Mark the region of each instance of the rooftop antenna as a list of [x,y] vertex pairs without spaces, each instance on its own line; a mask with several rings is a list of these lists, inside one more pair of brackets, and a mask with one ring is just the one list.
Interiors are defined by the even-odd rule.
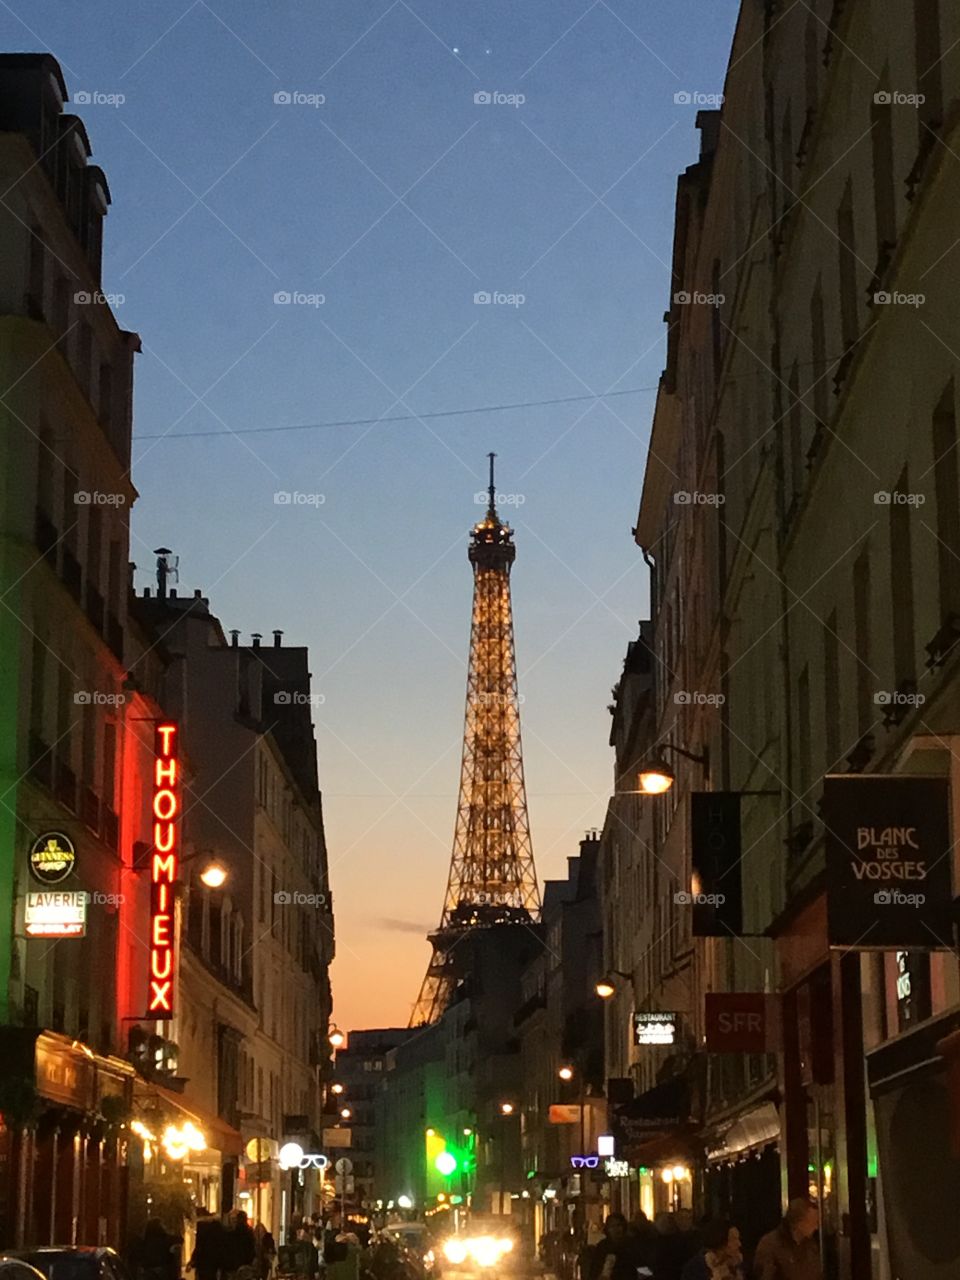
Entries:
[[494,462],[496,454],[492,452],[488,454],[489,462],[489,471],[490,479],[488,491],[489,497],[488,515],[493,518],[496,518],[495,496],[496,496],[494,476]]
[[154,550],[154,554],[157,555],[156,572],[158,588],[158,598],[166,598],[168,581],[172,579],[175,583],[179,581],[178,567],[179,563],[179,556],[174,556],[170,548],[162,547]]

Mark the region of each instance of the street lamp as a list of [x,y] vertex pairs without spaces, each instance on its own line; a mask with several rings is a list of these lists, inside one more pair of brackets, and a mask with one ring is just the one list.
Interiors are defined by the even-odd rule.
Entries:
[[709,756],[706,748],[699,754],[669,743],[664,743],[657,752],[641,765],[638,774],[638,792],[632,794],[658,795],[670,790],[676,779],[674,770],[664,757],[663,752],[667,751],[675,753],[694,763],[701,765],[706,773],[709,767]]
[[515,1109],[511,1102],[502,1102],[500,1105],[500,1111],[502,1115],[507,1116],[511,1115]]
[[334,1026],[330,1028],[328,1035],[329,1042],[335,1051],[339,1049],[346,1043],[346,1036],[338,1027]]
[[595,984],[595,994],[600,998],[607,1001],[617,993],[617,985],[614,979],[621,978],[633,984],[633,975],[623,971],[611,970]]
[[353,1114],[351,1108],[347,1107],[343,1107],[340,1112],[340,1117],[345,1120],[350,1119]]
[[567,1082],[573,1079],[574,1074],[574,1070],[571,1066],[565,1065],[558,1070],[558,1077],[562,1080]]
[[344,1086],[340,1083],[334,1083],[330,1086],[331,1092],[335,1095],[341,1095],[344,1091]]
[[210,889],[219,889],[224,885],[230,875],[227,869],[222,863],[215,860],[204,867],[199,876],[200,881]]
[[506,1193],[505,1186],[506,1164],[506,1123],[508,1119],[514,1113],[514,1106],[512,1102],[502,1101],[499,1107],[501,1118],[500,1153],[500,1179],[499,1210],[500,1216],[505,1214],[504,1206]]

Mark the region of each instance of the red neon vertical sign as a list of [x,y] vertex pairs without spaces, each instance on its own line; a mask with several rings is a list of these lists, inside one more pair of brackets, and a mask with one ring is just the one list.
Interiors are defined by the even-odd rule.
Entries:
[[175,955],[175,888],[178,877],[179,849],[180,772],[177,724],[160,722],[155,729],[155,757],[152,800],[153,848],[151,859],[151,900],[148,1016],[155,1019],[171,1019],[174,1011]]

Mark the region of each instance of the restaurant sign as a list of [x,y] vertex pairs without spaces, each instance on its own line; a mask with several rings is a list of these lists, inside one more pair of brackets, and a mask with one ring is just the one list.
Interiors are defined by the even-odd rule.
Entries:
[[953,937],[952,847],[950,834],[949,785],[947,778],[904,775],[841,775],[825,777],[822,808],[825,827],[827,878],[828,937],[831,946],[851,948],[932,949],[951,948]]

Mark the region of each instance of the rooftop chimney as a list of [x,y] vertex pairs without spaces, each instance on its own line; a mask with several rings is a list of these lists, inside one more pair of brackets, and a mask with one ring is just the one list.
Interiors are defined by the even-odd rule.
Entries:
[[274,648],[278,648],[282,647],[283,630],[273,629]]
[[238,629],[233,629],[230,631],[231,641],[231,648],[238,648],[239,635],[240,633]]
[[252,633],[251,637],[252,641],[252,648],[259,648],[262,637],[262,633]]

